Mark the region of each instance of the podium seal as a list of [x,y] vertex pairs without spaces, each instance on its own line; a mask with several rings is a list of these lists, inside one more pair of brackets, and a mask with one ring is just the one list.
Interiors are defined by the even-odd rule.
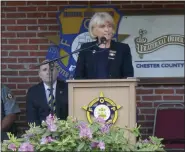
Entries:
[[86,111],[86,115],[89,122],[90,123],[92,123],[94,118],[102,117],[107,123],[112,123],[114,124],[118,118],[118,111],[121,107],[122,106],[118,105],[112,100],[106,97],[105,98],[103,92],[100,92],[100,96],[92,100],[88,105],[89,106],[83,106],[82,108]]

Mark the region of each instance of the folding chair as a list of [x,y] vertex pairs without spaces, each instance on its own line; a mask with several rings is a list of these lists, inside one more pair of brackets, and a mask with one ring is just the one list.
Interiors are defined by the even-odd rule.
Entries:
[[[184,111],[185,113],[184,105],[181,103],[162,103],[157,106],[155,112],[154,124],[153,131],[153,136],[155,136],[159,138],[163,138],[163,144],[165,145],[165,149],[168,150],[184,150],[185,148],[185,137],[184,133],[185,123],[184,125],[185,120]],[[163,107],[166,105],[175,105],[171,107]]]

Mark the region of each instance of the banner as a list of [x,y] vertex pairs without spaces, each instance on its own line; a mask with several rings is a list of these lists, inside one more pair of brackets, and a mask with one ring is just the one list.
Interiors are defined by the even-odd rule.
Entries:
[[[49,47],[46,59],[52,59],[67,55],[80,48],[82,43],[94,41],[90,37],[88,31],[88,25],[90,20],[92,16],[95,12],[109,12],[113,16],[116,26],[116,33],[113,39],[120,42],[129,44],[131,51],[134,69],[134,77],[142,78],[143,77],[184,77],[184,15],[156,15],[134,16],[122,16],[119,11],[112,7],[95,7],[91,8],[87,7],[82,7],[70,6],[72,7],[67,7],[57,14],[57,19],[60,26],[60,36],[57,38],[60,39],[60,43]],[[76,62],[78,58],[78,54],[73,54],[59,61],[58,60],[59,77],[64,80],[73,78],[76,66]]]
[[130,35],[122,42],[129,44],[131,50],[133,62],[134,69],[134,73],[135,77],[140,77],[138,78],[147,77],[184,77],[184,15],[148,15],[144,16],[123,16],[120,22],[120,27],[118,33],[120,34],[124,33]]
[[[72,7],[67,7],[57,14],[57,18],[58,22],[60,25],[60,43],[59,45],[51,46],[49,47],[48,52],[46,58],[48,59],[52,59],[66,55],[70,55],[62,60],[58,61],[59,76],[62,80],[72,79],[75,71],[78,54],[75,54],[71,55],[70,54],[74,51],[80,48],[82,43],[89,42],[93,41],[89,35],[88,30],[88,25],[91,18],[94,14],[96,12],[107,12],[111,14],[114,19],[116,27],[116,32],[114,38],[116,40],[118,40],[118,29],[119,23],[121,18],[121,14],[115,9],[112,7],[90,7],[92,8],[86,7],[82,7],[70,6]],[[120,35],[119,38],[123,39]]]

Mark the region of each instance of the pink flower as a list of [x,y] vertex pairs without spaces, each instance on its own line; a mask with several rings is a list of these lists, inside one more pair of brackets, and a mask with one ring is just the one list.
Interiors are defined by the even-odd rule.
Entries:
[[103,124],[105,124],[106,121],[101,117],[100,116],[96,118],[95,121],[95,122]]
[[91,145],[92,148],[97,148],[97,147],[99,143],[97,142],[92,142]]
[[80,129],[83,128],[87,128],[88,127],[86,123],[82,121],[81,121],[79,125],[76,127]]
[[105,150],[105,143],[101,141],[100,142],[96,141],[97,142],[92,142],[91,145],[92,148],[100,148],[100,150]]
[[47,144],[48,142],[47,137],[43,137],[41,140],[41,143],[39,144]]
[[79,122],[81,123],[76,127],[79,129],[80,129],[80,136],[79,134],[80,138],[87,138],[91,139],[92,138],[92,134],[91,130],[86,123],[82,121],[83,122]]
[[45,137],[41,139],[41,144],[45,144],[50,143],[54,141],[56,141],[50,136],[46,137]]
[[55,132],[57,129],[57,125],[55,124],[56,120],[55,116],[51,114],[50,115],[46,117],[46,123],[48,127],[48,130],[52,131],[50,132]]
[[110,125],[106,124],[102,126],[100,130],[101,130],[102,133],[108,133],[110,129]]
[[49,126],[49,124],[53,124],[55,120],[55,119],[54,115],[50,114],[48,114],[50,115],[46,117],[46,122]]
[[100,141],[98,145],[96,146],[100,148],[100,150],[105,150],[105,143],[101,141]]
[[19,149],[17,150],[20,151],[33,152],[34,150],[33,144],[32,146],[31,144],[27,142],[22,144],[21,144]]
[[12,143],[8,145],[8,149],[13,150],[11,151],[16,151],[16,145]]
[[79,133],[80,138],[87,138],[91,139],[92,138],[92,134],[91,130],[86,123],[82,121],[83,122],[79,122],[81,123],[76,127],[80,129],[80,135]]
[[52,131],[50,132],[55,132],[57,130],[57,126],[54,124],[50,124],[52,125],[48,125],[48,130]]
[[48,137],[47,138],[49,143],[55,141],[55,139],[54,139],[50,136]]
[[149,143],[149,140],[145,139],[144,141],[143,139],[143,143]]
[[91,139],[92,137],[92,133],[90,129],[91,128],[86,127],[84,128],[80,128],[80,135],[79,133],[80,138],[87,138]]

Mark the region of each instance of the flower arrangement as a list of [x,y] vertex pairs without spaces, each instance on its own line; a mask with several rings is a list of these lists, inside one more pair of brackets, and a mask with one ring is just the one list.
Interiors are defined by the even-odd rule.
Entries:
[[37,126],[34,124],[29,124],[30,129],[23,134],[21,138],[17,138],[12,134],[8,132],[9,140],[5,140],[2,144],[2,151],[101,151],[160,151],[164,151],[163,146],[161,143],[162,139],[155,137],[149,137],[149,140],[143,140],[139,139],[139,140],[136,144],[132,144],[125,136],[125,132],[128,131],[137,137],[140,136],[139,129],[140,126],[132,129],[126,128],[120,128],[115,126],[110,123],[105,122],[103,118],[100,117],[95,119],[95,121],[91,124],[69,117],[65,120],[60,120],[55,116],[50,114],[46,119],[47,120],[42,122],[41,126]]

